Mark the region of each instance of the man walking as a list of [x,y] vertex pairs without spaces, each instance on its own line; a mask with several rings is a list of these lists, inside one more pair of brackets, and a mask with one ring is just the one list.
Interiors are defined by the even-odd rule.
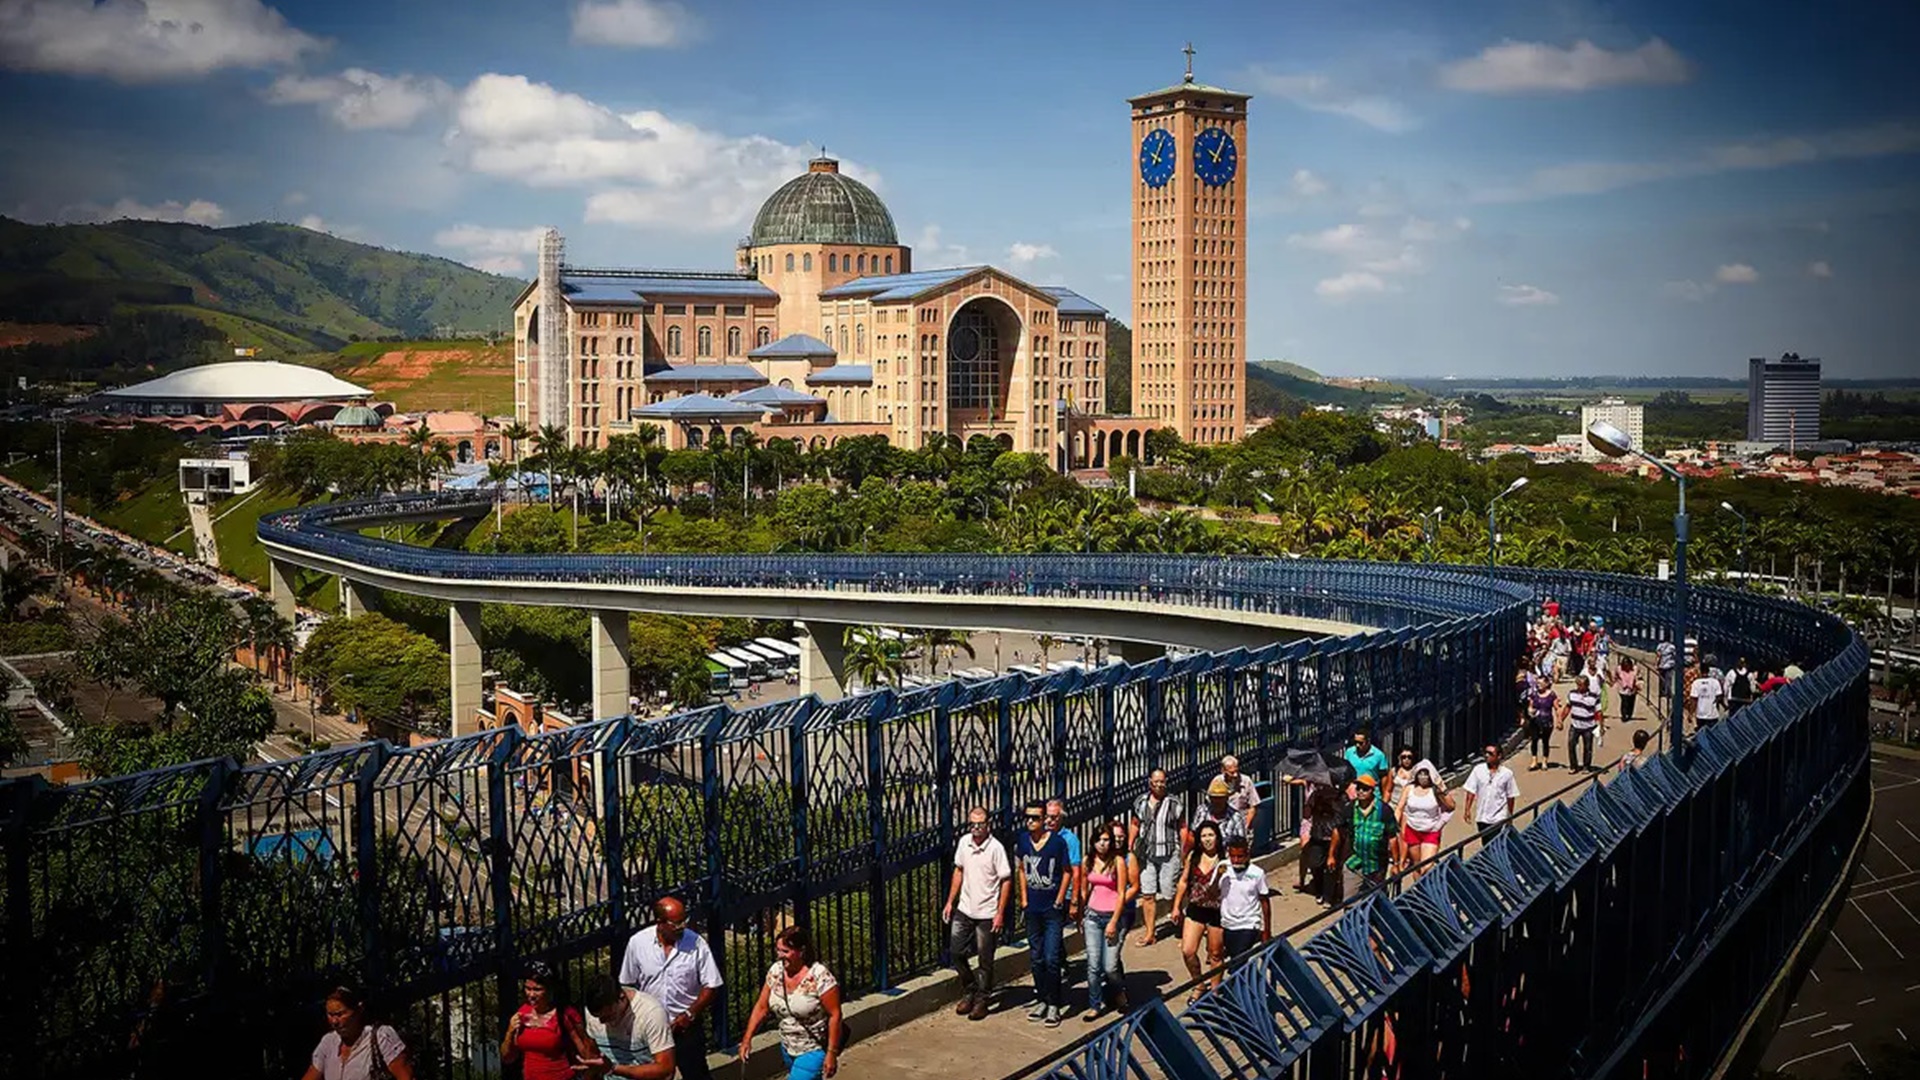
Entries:
[[1351,812],[1352,853],[1346,863],[1343,875],[1344,893],[1348,899],[1356,899],[1365,892],[1381,885],[1391,861],[1391,842],[1397,828],[1394,813],[1378,795],[1378,781],[1370,774],[1356,779],[1356,797]]
[[1046,803],[1047,828],[1050,833],[1060,836],[1066,845],[1073,880],[1067,917],[1071,920],[1078,917],[1078,900],[1083,890],[1085,869],[1083,864],[1081,843],[1077,834],[1065,827],[1064,818],[1065,813],[1063,800],[1055,798]]
[[1354,770],[1356,783],[1361,776],[1372,776],[1377,785],[1385,782],[1389,769],[1389,760],[1385,752],[1371,744],[1370,733],[1363,729],[1353,733],[1351,746],[1344,751],[1343,757]]
[[666,1013],[673,1035],[674,1057],[680,1076],[688,1080],[709,1080],[705,1018],[724,982],[709,946],[700,935],[688,928],[684,905],[674,897],[662,897],[653,906],[654,925],[635,933],[628,943],[620,967],[619,982],[652,997]]
[[1721,717],[1721,701],[1725,694],[1724,686],[1711,667],[1711,657],[1691,681],[1689,696],[1694,705],[1696,731],[1707,728]]
[[1172,901],[1181,871],[1182,858],[1191,841],[1180,796],[1169,792],[1165,770],[1157,768],[1150,773],[1148,790],[1134,804],[1129,822],[1129,847],[1136,854],[1140,871],[1140,904],[1143,925],[1137,944],[1144,947],[1153,943],[1157,929],[1156,917],[1159,900]]
[[[1570,772],[1594,771],[1593,754],[1596,730],[1601,718],[1599,695],[1595,689],[1597,677],[1592,675],[1577,676],[1562,709],[1562,717],[1568,728],[1567,748],[1568,768]],[[1581,760],[1584,755],[1584,766]]]
[[1062,982],[1062,947],[1065,919],[1071,895],[1073,876],[1065,841],[1047,830],[1044,805],[1036,801],[1025,808],[1026,831],[1017,844],[1015,865],[1018,895],[1025,914],[1036,999],[1027,1019],[1058,1027],[1065,1010]]
[[1656,663],[1659,681],[1657,689],[1653,696],[1656,714],[1662,722],[1666,722],[1670,696],[1674,690],[1678,667],[1677,649],[1671,641],[1661,641],[1656,648]]
[[1250,863],[1250,843],[1244,838],[1237,838],[1226,845],[1230,868],[1220,885],[1220,917],[1223,930],[1223,953],[1227,959],[1250,952],[1271,939],[1271,891],[1264,871]]
[[1517,782],[1511,769],[1501,762],[1501,750],[1497,744],[1488,744],[1484,749],[1484,761],[1473,768],[1465,785],[1467,817],[1477,828],[1483,844],[1491,839],[1509,820],[1516,806],[1518,793]]
[[1242,774],[1237,757],[1229,755],[1222,758],[1221,771],[1215,779],[1225,782],[1229,787],[1228,806],[1243,817],[1247,836],[1251,836],[1255,812],[1260,800],[1253,778]]
[[[980,806],[969,811],[966,835],[958,843],[948,898],[942,912],[942,921],[949,924],[949,951],[963,991],[955,1012],[977,1022],[986,1018],[993,988],[993,962],[999,936],[1002,932],[1013,875],[1007,854],[999,840],[992,835],[988,812]],[[968,959],[976,954],[980,960],[977,980]]]
[[1196,810],[1190,827],[1196,832],[1204,822],[1214,822],[1220,830],[1222,843],[1226,843],[1237,836],[1251,839],[1247,816],[1234,811],[1230,804],[1232,789],[1224,777],[1216,777],[1209,785],[1206,804]]
[[1760,680],[1750,667],[1747,658],[1741,657],[1736,667],[1726,674],[1726,694],[1729,704],[1728,716],[1732,716],[1751,703],[1758,695],[1757,687]]

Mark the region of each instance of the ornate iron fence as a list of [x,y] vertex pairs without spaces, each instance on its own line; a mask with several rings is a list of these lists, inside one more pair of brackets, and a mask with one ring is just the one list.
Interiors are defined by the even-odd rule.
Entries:
[[[1648,643],[1658,637],[1665,586],[1636,579],[1510,573],[1502,583],[1465,569],[1238,559],[921,557],[819,558],[474,557],[387,544],[331,528],[354,518],[285,517],[262,523],[262,535],[411,573],[829,588],[1168,595],[1394,627],[1370,634],[1124,666],[731,710],[723,705],[646,723],[624,718],[530,738],[507,728],[410,749],[367,743],[266,766],[216,761],[65,788],[4,784],[0,946],[15,1029],[0,1047],[0,1075],[88,1076],[119,1070],[144,1019],[147,1055],[177,1038],[204,1070],[235,1076],[296,1071],[312,1046],[322,988],[344,975],[369,984],[411,1037],[425,1076],[495,1075],[494,1049],[522,962],[540,956],[577,974],[605,970],[660,895],[689,898],[733,986],[753,986],[772,959],[771,934],[789,921],[810,927],[851,994],[888,989],[941,964],[938,906],[957,823],[977,804],[1008,828],[1023,800],[1063,795],[1077,827],[1122,813],[1156,764],[1191,791],[1228,752],[1261,777],[1292,748],[1338,745],[1362,725],[1383,742],[1413,741],[1436,760],[1460,760],[1513,721],[1508,676],[1523,639],[1524,601],[1542,589]],[[1316,947],[1269,949],[1205,1009],[1177,1018],[1155,1003],[1056,1070],[1066,1076],[1371,1075],[1383,1047],[1418,1076],[1449,1060],[1501,1072],[1488,1040],[1549,1071],[1619,1072],[1682,1047],[1688,1067],[1709,1061],[1819,891],[1864,781],[1864,651],[1837,623],[1782,602],[1696,590],[1700,640],[1808,665],[1810,676],[1708,734],[1690,766],[1654,765],[1425,880],[1394,903],[1368,903]],[[1679,1009],[1662,992],[1708,985],[1724,1010]],[[736,994],[720,1012],[722,1046],[749,1003]]]

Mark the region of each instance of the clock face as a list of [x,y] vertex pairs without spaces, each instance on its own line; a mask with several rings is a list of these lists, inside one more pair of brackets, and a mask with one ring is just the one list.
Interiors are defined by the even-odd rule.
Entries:
[[1194,160],[1196,176],[1209,186],[1221,186],[1232,180],[1237,173],[1237,147],[1232,137],[1223,128],[1211,127],[1200,132],[1194,142]]
[[1174,140],[1168,132],[1161,128],[1149,132],[1142,141],[1139,164],[1141,177],[1149,187],[1158,188],[1165,186],[1174,174],[1177,158],[1177,152]]

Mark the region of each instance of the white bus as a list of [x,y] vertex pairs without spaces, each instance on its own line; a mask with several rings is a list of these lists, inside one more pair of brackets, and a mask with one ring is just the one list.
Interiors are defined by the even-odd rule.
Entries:
[[708,659],[727,670],[731,687],[737,689],[745,689],[749,684],[749,668],[746,663],[722,651],[708,653]]

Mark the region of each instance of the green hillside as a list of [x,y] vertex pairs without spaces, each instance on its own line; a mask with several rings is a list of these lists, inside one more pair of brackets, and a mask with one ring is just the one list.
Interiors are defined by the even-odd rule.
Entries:
[[353,338],[427,337],[448,326],[469,330],[499,325],[523,282],[485,273],[439,257],[389,251],[291,225],[265,223],[218,229],[182,223],[131,221],[78,225],[31,225],[0,216],[0,282],[6,283],[0,315],[24,323],[103,323],[108,311],[75,310],[74,294],[93,294],[124,309],[127,296],[114,296],[100,282],[173,294],[154,299],[241,317],[255,324],[246,335],[277,346],[271,331],[307,343],[311,349],[335,350]]
[[1316,382],[1323,381],[1323,376],[1309,368],[1289,361],[1279,360],[1259,360],[1251,362],[1251,367],[1267,370],[1279,374]]

